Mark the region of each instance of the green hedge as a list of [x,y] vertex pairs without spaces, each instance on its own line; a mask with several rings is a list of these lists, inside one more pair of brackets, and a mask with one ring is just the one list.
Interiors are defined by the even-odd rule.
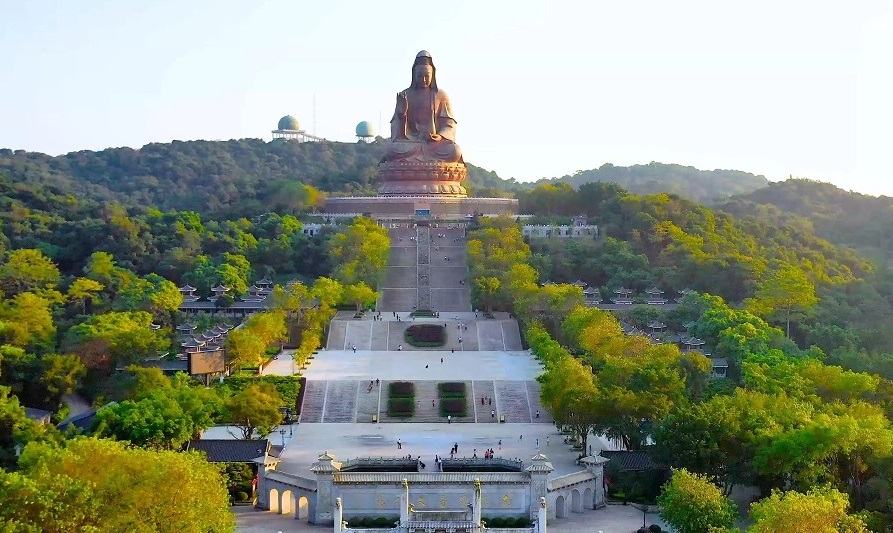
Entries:
[[441,398],[466,398],[466,383],[462,382],[444,382],[438,384],[438,396]]
[[397,398],[388,400],[388,416],[402,418],[408,418],[414,416],[415,402],[413,399],[401,398]]
[[388,386],[388,394],[389,398],[407,398],[414,399],[414,383],[410,382],[391,382]]
[[464,398],[460,399],[456,398],[442,398],[440,401],[440,416],[445,417],[449,415],[456,417],[463,417],[467,416],[467,402]]

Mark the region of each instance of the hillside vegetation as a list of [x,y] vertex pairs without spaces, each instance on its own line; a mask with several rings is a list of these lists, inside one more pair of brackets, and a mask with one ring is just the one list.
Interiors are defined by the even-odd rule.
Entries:
[[789,224],[812,227],[816,234],[835,244],[851,247],[873,258],[889,264],[893,258],[893,233],[889,232],[893,224],[893,198],[885,196],[875,197],[841,189],[832,184],[802,179],[790,179],[783,182],[773,183],[765,188],[747,194],[734,197],[717,206],[722,210],[738,216],[744,215],[755,216],[782,224]]
[[[163,210],[187,210],[214,216],[251,216],[271,211],[294,213],[317,202],[319,198],[308,186],[323,192],[352,194],[375,194],[380,184],[375,169],[384,152],[384,140],[371,143],[322,143],[266,142],[257,138],[225,141],[197,141],[148,144],[140,149],[112,148],[100,151],[79,151],[55,157],[35,152],[0,150],[0,173],[5,172],[13,182],[46,185],[55,191],[101,202],[115,202],[127,206],[153,206]],[[518,187],[513,181],[500,179],[496,174],[468,164],[468,186],[477,195],[497,194]]]
[[616,183],[628,191],[637,194],[647,194],[664,193],[675,194],[702,203],[710,203],[733,195],[750,193],[767,186],[769,182],[764,176],[735,170],[701,170],[688,166],[652,162],[645,165],[633,165],[625,168],[607,163],[596,169],[578,171],[573,174],[549,180],[539,180],[538,185],[549,183],[555,184],[566,183],[576,188],[584,184],[593,182]]

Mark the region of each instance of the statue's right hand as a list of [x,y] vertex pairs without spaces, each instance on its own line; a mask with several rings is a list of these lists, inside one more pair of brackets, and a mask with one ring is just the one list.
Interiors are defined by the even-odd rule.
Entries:
[[408,109],[408,100],[405,91],[400,91],[402,92],[397,93],[397,108],[404,111]]

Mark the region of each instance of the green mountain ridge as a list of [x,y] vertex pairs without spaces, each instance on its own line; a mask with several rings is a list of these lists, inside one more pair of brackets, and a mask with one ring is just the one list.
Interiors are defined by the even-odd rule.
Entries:
[[[128,206],[155,206],[161,209],[189,210],[217,216],[249,216],[280,206],[282,199],[299,195],[296,184],[308,185],[331,194],[374,195],[379,185],[376,168],[384,152],[387,140],[379,138],[371,143],[314,142],[304,143],[250,139],[222,141],[178,141],[148,144],[138,149],[122,147],[98,151],[82,150],[58,156],[20,150],[0,149],[0,167],[14,181],[49,185],[61,191],[100,202],[113,202]],[[671,193],[703,204],[754,191],[769,184],[765,177],[734,170],[703,171],[689,166],[654,163],[620,168],[610,164],[558,178],[528,184],[501,178],[495,173],[470,164],[467,185],[474,196],[509,196],[545,183],[567,183],[576,187],[587,182],[615,182],[634,194]]]
[[689,166],[651,162],[652,163],[621,167],[607,163],[596,169],[578,171],[573,174],[557,178],[539,180],[535,184],[554,183],[567,183],[575,187],[592,182],[612,182],[635,194],[651,194],[664,193],[675,194],[700,203],[710,203],[735,195],[746,194],[765,187],[770,183],[764,176],[736,170],[702,170]]
[[835,244],[853,248],[871,259],[888,264],[893,264],[893,236],[888,229],[893,226],[893,198],[882,196],[877,197],[844,190],[832,184],[804,179],[789,179],[782,182],[771,183],[765,188],[731,198],[714,207],[739,217],[749,215],[783,224],[793,224],[813,229],[815,234]]

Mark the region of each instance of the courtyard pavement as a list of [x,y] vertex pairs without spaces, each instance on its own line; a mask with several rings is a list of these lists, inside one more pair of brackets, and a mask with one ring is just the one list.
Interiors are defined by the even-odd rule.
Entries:
[[[567,519],[551,519],[548,525],[548,533],[632,533],[643,525],[643,512],[634,506],[609,505],[600,510],[587,510],[582,513],[571,513]],[[312,526],[304,520],[296,520],[292,517],[255,509],[251,507],[234,507],[238,533],[248,533],[327,532],[332,530],[332,526]],[[666,531],[670,531],[656,513],[647,513],[644,518],[647,524],[658,524]]]

